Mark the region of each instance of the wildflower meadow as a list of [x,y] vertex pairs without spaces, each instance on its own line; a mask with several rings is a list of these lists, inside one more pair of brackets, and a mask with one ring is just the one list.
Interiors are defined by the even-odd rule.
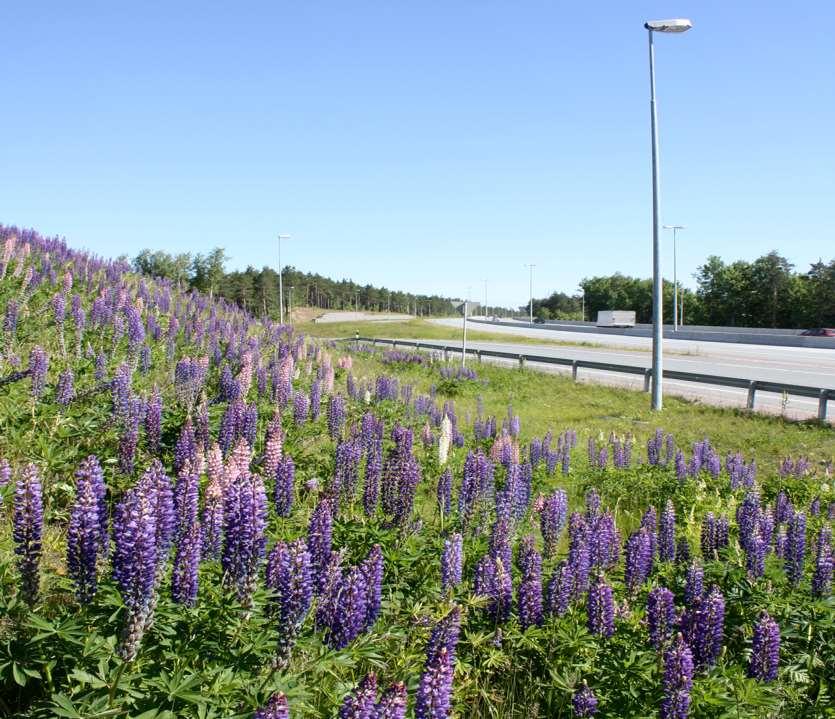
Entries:
[[338,717],[342,719],[589,717],[832,717],[835,652],[832,535],[835,495],[825,450],[785,446],[779,459],[744,453],[729,436],[711,440],[711,422],[689,437],[664,429],[664,418],[630,432],[572,428],[555,412],[546,431],[528,428],[524,404],[503,402],[502,412],[489,412],[503,391],[476,367],[461,369],[432,357],[312,338],[224,301],[131,271],[124,263],[95,257],[29,231],[0,227],[0,653],[0,716],[19,717],[170,719]]

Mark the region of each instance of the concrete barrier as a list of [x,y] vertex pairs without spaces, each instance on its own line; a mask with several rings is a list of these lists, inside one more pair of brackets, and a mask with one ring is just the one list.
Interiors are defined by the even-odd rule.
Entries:
[[[671,339],[791,347],[799,347],[835,350],[835,338],[800,336],[800,330],[774,330],[750,328],[701,328],[697,329],[686,326],[674,333],[672,325],[664,325],[664,338]],[[577,322],[544,323],[532,325],[536,329],[637,337],[652,337],[651,325],[637,325],[633,328],[607,328],[599,327],[589,322],[584,323]],[[468,320],[472,322],[489,325],[497,325],[513,327],[530,326],[527,322],[514,321]]]

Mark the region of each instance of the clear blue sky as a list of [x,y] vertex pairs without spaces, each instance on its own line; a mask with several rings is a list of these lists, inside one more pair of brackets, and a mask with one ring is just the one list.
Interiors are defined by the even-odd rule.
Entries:
[[[276,264],[275,234],[292,233],[283,260],[302,269],[403,289],[461,295],[469,285],[478,300],[487,279],[490,303],[518,304],[527,300],[527,261],[536,263],[535,294],[572,289],[582,277],[618,271],[648,276],[650,268],[649,134],[646,18],[690,16],[694,30],[657,39],[663,222],[688,225],[679,251],[679,276],[688,280],[706,254],[749,259],[776,248],[804,270],[812,260],[835,257],[835,2],[598,2],[427,0],[416,2],[203,2],[7,2],[0,14],[4,40],[1,78],[6,102],[0,121],[0,221],[32,227],[105,255],[134,254],[143,246],[193,252],[224,245],[234,266]],[[665,273],[672,275],[671,243],[665,247]]]

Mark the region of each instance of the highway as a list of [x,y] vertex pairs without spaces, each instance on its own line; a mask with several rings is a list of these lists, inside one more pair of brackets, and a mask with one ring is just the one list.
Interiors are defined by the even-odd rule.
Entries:
[[[690,372],[796,384],[835,389],[835,352],[823,349],[732,344],[667,339],[665,343],[664,368]],[[469,325],[472,330],[508,334],[508,341],[467,341],[470,348],[525,353],[585,360],[592,360],[644,367],[651,367],[650,338],[585,333],[579,338],[577,333],[538,329],[534,327],[505,327],[474,322]],[[738,388],[716,387],[667,379],[664,384],[667,393],[700,400],[709,404],[745,407],[746,391]],[[774,413],[783,412],[791,418],[814,418],[817,413],[817,399],[792,397],[784,404],[783,396],[757,391],[756,410]],[[580,381],[591,381],[639,389],[643,388],[643,378],[595,370],[582,369],[579,375]],[[512,336],[572,342],[595,343],[593,347],[569,345],[513,343]],[[461,327],[462,319],[440,319],[432,321],[447,326]],[[531,363],[531,367],[563,373],[571,369]],[[829,416],[831,422],[835,411],[830,404]]]

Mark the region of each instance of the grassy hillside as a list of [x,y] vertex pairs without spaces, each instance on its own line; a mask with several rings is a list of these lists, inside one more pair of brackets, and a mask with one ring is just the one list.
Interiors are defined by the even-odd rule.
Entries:
[[[260,717],[482,717],[580,717],[595,700],[599,717],[656,717],[665,700],[689,701],[691,717],[824,717],[831,703],[829,668],[835,663],[831,586],[832,428],[696,406],[671,398],[662,416],[649,415],[642,396],[532,372],[477,366],[474,375],[406,353],[354,348],[309,337],[301,328],[259,322],[234,307],[128,271],[126,267],[73,251],[57,240],[0,230],[0,307],[4,314],[0,371],[0,715],[19,717],[129,717],[137,719]],[[671,604],[660,625],[652,605],[663,593]],[[782,637],[775,665],[772,622]]]

